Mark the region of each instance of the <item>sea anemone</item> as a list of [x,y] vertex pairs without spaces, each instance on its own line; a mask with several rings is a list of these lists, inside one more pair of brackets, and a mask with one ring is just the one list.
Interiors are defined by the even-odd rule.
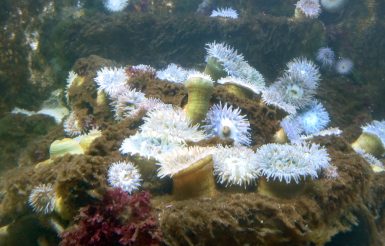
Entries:
[[177,148],[160,156],[159,161],[158,177],[162,178],[166,176],[172,177],[173,181],[173,195],[178,199],[183,199],[200,196],[212,196],[215,192],[215,182],[213,174],[213,162],[212,158],[213,148],[207,147],[201,147],[193,146],[195,147],[181,148]]
[[218,136],[222,139],[232,139],[235,145],[249,145],[251,142],[250,128],[250,124],[247,119],[246,115],[240,115],[241,111],[238,107],[233,109],[233,106],[228,106],[226,102],[222,107],[222,103],[212,106],[207,115],[205,120],[205,124],[203,127],[207,133],[211,136]]
[[108,171],[108,182],[111,186],[116,188],[120,188],[130,194],[134,191],[137,190],[140,186],[141,180],[142,182],[141,176],[138,170],[131,162],[119,161],[118,162],[112,163],[109,168]]
[[385,120],[383,121],[378,121],[376,120],[372,122],[372,123],[362,127],[362,133],[354,143],[352,143],[352,147],[357,151],[363,151],[378,157],[379,156],[383,155],[385,151]]
[[166,107],[157,110],[153,110],[147,113],[147,114],[144,118],[144,124],[140,128],[141,132],[162,138],[165,137],[169,139],[173,142],[184,143],[187,141],[191,141],[195,142],[198,141],[203,140],[206,136],[203,131],[199,130],[197,125],[193,125],[191,121],[183,110],[179,108],[173,107]]
[[225,183],[227,187],[228,185],[234,185],[243,186],[245,187],[253,183],[259,174],[258,169],[258,165],[255,159],[255,153],[251,149],[244,147],[238,146],[240,147],[220,147],[215,151],[213,155],[214,167],[214,173],[217,177],[217,181],[222,184]]
[[115,120],[121,120],[127,117],[133,116],[134,115],[138,112],[139,106],[145,99],[146,101],[145,94],[135,89],[127,89],[112,100],[112,102],[111,106],[113,107],[113,111],[115,112],[114,116]]
[[262,94],[262,98],[265,103],[276,106],[284,110],[290,114],[296,114],[297,110],[305,107],[311,103],[316,92],[315,87],[309,87],[307,83],[303,80],[303,76],[296,74],[292,74],[286,73],[278,79],[278,81],[273,84],[265,90]]
[[318,145],[314,144],[310,145],[302,143],[302,144],[293,145],[285,144],[265,144],[256,151],[256,161],[258,164],[259,171],[263,177],[259,179],[259,192],[266,195],[286,198],[290,198],[299,194],[303,191],[310,180],[318,177],[319,171],[323,168],[328,168],[330,159],[326,149],[322,148]]
[[176,83],[182,83],[186,80],[189,75],[191,71],[185,69],[173,63],[170,63],[166,68],[162,70],[158,70],[156,73],[156,78],[160,79],[161,80],[165,80]]
[[226,74],[231,75],[236,71],[245,63],[244,58],[242,54],[238,54],[236,50],[228,45],[224,43],[216,43],[215,41],[212,43],[206,43],[206,49],[207,53],[206,60],[207,64],[205,69],[205,73],[210,75],[215,81],[222,77],[226,76]]
[[186,80],[185,85],[188,91],[188,101],[186,107],[185,106],[187,116],[193,124],[200,123],[204,119],[207,113],[209,107],[210,101],[213,91],[214,86],[213,81],[210,76],[202,73],[194,73],[189,75],[188,79]]
[[313,134],[318,132],[326,128],[330,121],[329,115],[328,113],[321,103],[314,101],[311,105],[297,116],[298,119],[301,124],[302,128],[306,135],[307,134]]
[[[300,136],[303,131],[303,129],[300,122],[297,118],[292,115],[288,115],[290,116],[286,116],[280,123],[281,128],[282,127],[275,135],[275,142],[278,143],[286,143],[288,139],[289,141],[294,142],[300,139]],[[281,132],[281,129],[283,129],[283,132]]]
[[176,142],[170,140],[166,135],[162,135],[158,134],[154,136],[147,133],[138,133],[123,140],[122,144],[119,150],[123,154],[128,154],[133,155],[137,154],[148,159],[152,158],[157,159],[161,154],[166,153],[177,147],[183,146],[183,144]]
[[348,0],[320,0],[320,5],[321,3],[322,8],[328,12],[334,13],[339,11],[343,8],[345,4]]
[[126,91],[128,87],[126,83],[128,79],[128,77],[125,72],[124,68],[114,68],[104,67],[97,71],[97,75],[95,79],[94,79],[98,86],[98,89],[103,91],[113,98],[117,97],[122,91]]
[[128,0],[104,0],[104,7],[108,10],[112,12],[117,12],[121,11],[128,6],[129,2]]
[[354,65],[353,61],[351,59],[347,58],[341,58],[336,62],[335,67],[335,69],[337,73],[343,75],[347,75],[351,73],[353,69]]
[[238,14],[237,11],[231,8],[219,8],[217,9],[212,11],[210,17],[219,17],[223,18],[236,19],[238,18]]
[[254,68],[249,65],[244,59],[243,54],[238,54],[236,50],[224,43],[218,43],[215,42],[206,44],[207,48],[206,64],[205,73],[210,75],[215,81],[227,75],[238,78],[252,84],[257,88],[259,88],[258,93],[265,87],[265,81],[263,75]]
[[292,182],[299,183],[303,179],[309,177],[313,179],[318,177],[318,171],[322,168],[326,168],[329,164],[330,159],[326,149],[322,148],[316,144],[309,145],[305,144],[294,145],[284,144],[283,145],[277,144],[265,144],[256,151],[256,160],[259,166],[259,169],[262,175],[266,177],[267,180],[277,180],[280,182],[284,181],[288,184]]
[[[252,95],[249,94],[259,94],[264,88],[264,84],[259,83],[255,83],[252,81],[247,81],[239,78],[228,76],[229,77],[222,78],[217,81],[220,84],[227,86],[227,90],[232,93],[240,97],[252,98]],[[250,92],[252,93],[247,93]]]
[[56,199],[54,190],[51,184],[41,184],[33,188],[29,196],[28,201],[29,204],[35,212],[44,214],[48,214],[54,211]]
[[320,73],[318,67],[311,61],[306,58],[302,57],[298,57],[300,58],[295,58],[291,60],[291,61],[287,63],[287,68],[286,72],[291,76],[297,79],[297,80],[301,80],[306,86],[310,88],[315,89],[317,88],[320,80]]
[[327,68],[329,68],[333,66],[335,62],[335,54],[333,50],[331,48],[327,47],[321,47],[317,52],[316,56],[316,60],[320,63],[322,67]]
[[299,0],[296,4],[295,14],[295,18],[297,19],[301,19],[305,17],[310,18],[316,18],[320,15],[321,11],[321,6],[320,8],[319,0]]

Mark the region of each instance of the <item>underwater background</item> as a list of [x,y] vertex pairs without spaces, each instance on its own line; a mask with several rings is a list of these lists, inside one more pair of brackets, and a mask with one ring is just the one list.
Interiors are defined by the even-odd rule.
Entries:
[[385,174],[383,165],[385,149],[385,0],[122,0],[1,0],[0,5],[0,220],[0,245],[334,245],[385,245]]

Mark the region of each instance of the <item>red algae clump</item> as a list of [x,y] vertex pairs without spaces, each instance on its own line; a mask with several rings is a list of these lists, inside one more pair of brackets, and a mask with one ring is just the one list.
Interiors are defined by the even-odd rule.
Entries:
[[80,215],[74,220],[78,223],[72,227],[61,235],[62,239],[60,245],[64,246],[81,245],[159,245],[161,238],[161,234],[158,228],[156,219],[151,215],[150,194],[147,192],[142,192],[131,196],[120,189],[109,189],[106,193],[100,203],[94,205],[90,205],[80,210]]

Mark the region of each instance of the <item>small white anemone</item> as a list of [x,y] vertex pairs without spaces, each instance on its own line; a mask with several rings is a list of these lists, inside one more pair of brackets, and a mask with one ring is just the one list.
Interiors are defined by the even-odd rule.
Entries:
[[101,69],[97,71],[97,75],[94,79],[98,86],[98,89],[103,91],[111,97],[113,98],[118,96],[122,91],[126,91],[128,87],[126,83],[128,81],[128,77],[126,73],[124,68],[120,67],[120,68],[113,67],[113,68],[106,67],[102,67]]
[[335,69],[337,73],[343,75],[347,75],[351,73],[353,69],[354,65],[353,61],[351,59],[347,58],[341,58],[336,62],[335,67]]
[[52,185],[50,184],[41,184],[33,188],[29,196],[28,201],[29,204],[36,213],[48,214],[54,211],[56,199],[55,196],[55,192]]
[[231,8],[218,8],[215,10],[213,10],[210,16],[211,17],[219,17],[223,18],[236,19],[238,18],[238,14],[237,11]]
[[314,101],[305,111],[300,113],[297,117],[300,122],[305,134],[313,134],[318,132],[326,128],[330,121],[329,115],[328,113],[321,103]]
[[213,153],[214,149],[210,147],[206,147],[192,146],[194,147],[180,148],[176,148],[170,151],[159,156],[157,165],[159,165],[158,173],[158,177],[162,178],[166,176],[173,176],[179,172],[189,167],[198,161]]
[[207,133],[211,136],[218,136],[222,139],[232,139],[235,145],[250,145],[251,141],[250,126],[249,120],[248,122],[246,115],[241,115],[241,110],[238,108],[234,108],[230,105],[229,107],[226,102],[222,108],[222,103],[213,105],[207,114],[205,121],[205,125],[203,127]]
[[104,0],[104,7],[108,10],[112,12],[117,12],[121,11],[128,6],[129,2],[128,0]]
[[330,159],[326,149],[322,148],[316,144],[309,145],[307,144],[292,145],[286,144],[267,144],[260,147],[256,152],[256,159],[259,166],[259,170],[263,176],[265,176],[267,180],[279,180],[280,182],[284,181],[288,183],[292,182],[299,183],[301,179],[308,177],[313,179],[318,177],[318,172],[323,168],[327,168],[329,165]]
[[253,183],[259,175],[258,166],[255,157],[255,153],[251,149],[244,147],[241,146],[237,147],[218,147],[213,155],[214,167],[214,173],[217,177],[217,181],[222,184],[224,183],[228,186],[234,185],[243,186],[245,187]]
[[147,113],[147,114],[144,118],[144,124],[140,128],[141,131],[161,138],[167,136],[171,141],[175,142],[184,143],[187,141],[191,141],[195,142],[198,141],[203,140],[206,136],[203,131],[199,130],[197,125],[193,125],[189,119],[186,114],[181,108],[165,107],[157,110],[153,110]]
[[150,158],[157,159],[161,154],[166,153],[172,150],[177,147],[183,146],[183,144],[172,141],[165,135],[152,135],[146,132],[142,133],[137,133],[123,140],[122,144],[119,150],[123,154],[128,154],[133,155],[137,154],[145,158],[150,159]]
[[142,102],[146,100],[145,95],[145,94],[135,89],[127,89],[122,93],[112,100],[111,106],[112,106],[114,112],[115,112],[114,116],[115,120],[121,120],[128,117],[135,115],[140,109],[139,106]]
[[320,15],[321,11],[321,6],[320,8],[319,0],[299,0],[296,4],[296,9],[299,9],[306,17],[311,18],[316,18]]
[[170,63],[166,68],[162,70],[158,70],[156,73],[156,78],[160,79],[161,80],[165,80],[176,83],[182,83],[187,80],[188,76],[192,73],[196,72],[198,71],[185,69],[173,63]]
[[327,47],[323,47],[318,50],[316,56],[316,60],[323,66],[321,67],[325,67],[329,68],[333,66],[335,62],[335,54],[333,50],[331,48]]
[[139,189],[141,181],[142,181],[141,176],[137,168],[131,162],[119,161],[118,162],[112,163],[109,168],[107,178],[108,182],[111,186],[116,188],[120,188],[130,194],[134,191]]

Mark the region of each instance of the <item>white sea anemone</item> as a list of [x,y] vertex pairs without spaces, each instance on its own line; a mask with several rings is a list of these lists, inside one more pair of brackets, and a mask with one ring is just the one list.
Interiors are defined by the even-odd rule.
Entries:
[[158,70],[156,73],[156,78],[160,79],[161,80],[165,80],[176,83],[183,83],[187,78],[192,71],[188,70],[185,69],[173,63],[170,63],[166,68],[162,70]]
[[320,8],[319,0],[299,0],[296,4],[296,9],[300,11],[305,16],[309,18],[316,18],[320,15],[321,11],[321,6]]
[[219,8],[217,9],[212,11],[210,17],[219,17],[223,18],[236,19],[238,18],[238,14],[237,11],[231,8]]
[[298,57],[300,58],[295,58],[291,60],[291,61],[287,63],[287,69],[286,71],[288,75],[302,81],[308,88],[316,89],[318,86],[320,79],[320,73],[318,67],[311,61],[306,58],[302,57]]
[[242,54],[238,54],[236,50],[230,46],[224,43],[216,43],[215,41],[212,43],[207,43],[206,46],[207,55],[206,58],[206,63],[210,57],[214,58],[219,61],[218,62],[222,64],[226,72],[230,75],[232,75],[234,71],[238,71],[243,64],[245,63],[244,58]]
[[112,12],[117,12],[121,11],[128,6],[129,2],[128,0],[104,0],[104,5],[106,9]]
[[291,74],[286,73],[281,77],[273,84],[265,90],[262,94],[262,98],[266,104],[274,105],[284,110],[290,114],[296,114],[297,110],[305,107],[311,103],[316,92],[315,87],[309,87],[307,83],[306,84],[301,75],[295,74]]
[[213,153],[213,148],[208,147],[204,147],[192,146],[194,147],[182,148],[176,148],[159,156],[157,165],[159,165],[158,173],[158,177],[162,178],[166,176],[173,176],[179,172],[189,167],[193,164],[207,156]]
[[143,157],[150,159],[150,158],[157,159],[161,154],[166,153],[174,149],[174,148],[183,146],[183,144],[171,140],[165,135],[152,135],[146,132],[142,133],[137,133],[123,140],[122,144],[119,150],[123,154],[128,154],[133,155],[137,154]]
[[29,196],[28,201],[29,204],[35,212],[44,214],[48,214],[54,211],[56,199],[55,196],[55,192],[51,184],[41,184],[33,188]]
[[344,6],[347,1],[348,3],[348,0],[320,0],[320,5],[321,3],[322,8],[328,12],[334,13],[340,11]]
[[251,91],[256,94],[259,94],[262,90],[266,89],[264,87],[264,84],[258,83],[254,83],[255,79],[254,81],[248,81],[238,78],[230,76],[224,78],[222,78],[217,81],[220,84],[233,84],[247,89]]
[[117,98],[113,98],[111,105],[113,107],[113,111],[115,112],[114,116],[115,120],[121,120],[127,117],[133,116],[134,115],[140,110],[139,105],[144,101],[146,100],[145,95],[145,94],[135,89],[127,89],[116,97]]
[[256,160],[259,166],[259,170],[263,176],[265,176],[267,180],[279,180],[280,182],[284,181],[289,184],[292,181],[299,183],[301,179],[308,177],[313,179],[318,177],[318,173],[321,168],[327,168],[329,165],[330,159],[326,149],[322,148],[318,145],[314,144],[310,145],[304,144],[296,145],[282,144],[284,145],[276,144],[265,144],[256,151]]
[[128,79],[128,77],[125,72],[124,68],[114,68],[104,67],[97,71],[97,75],[95,79],[94,79],[98,86],[98,89],[103,91],[113,98],[117,97],[121,92],[126,90],[128,87],[126,83]]
[[239,108],[234,108],[230,105],[229,107],[226,102],[222,107],[222,103],[212,106],[207,115],[205,120],[205,124],[203,127],[207,133],[211,136],[218,136],[222,139],[232,139],[235,145],[249,145],[251,142],[250,128],[250,124],[247,119],[246,115],[240,115],[241,112]]
[[153,110],[147,113],[147,114],[144,118],[144,124],[140,126],[140,130],[145,133],[150,135],[169,138],[172,142],[184,143],[187,141],[191,141],[195,142],[198,141],[203,140],[206,136],[203,131],[199,130],[197,125],[193,125],[183,110],[179,108],[166,107],[157,110]]
[[385,146],[385,120],[381,121],[374,120],[373,122],[364,126],[362,126],[362,130],[364,133],[368,133],[374,135],[380,139],[383,146]]
[[142,182],[141,176],[137,168],[131,162],[119,161],[118,162],[112,163],[109,168],[108,171],[107,179],[109,184],[113,187],[120,188],[130,194],[134,191],[137,190],[140,186],[141,180]]
[[329,68],[333,66],[335,62],[335,54],[333,50],[331,48],[327,47],[321,47],[317,52],[316,56],[316,60],[325,68]]
[[191,80],[190,81],[194,79],[194,78],[198,78],[202,80],[200,81],[208,84],[213,84],[214,82],[211,77],[210,75],[203,73],[195,71],[196,72],[192,72],[188,74],[187,79],[185,84],[186,84],[190,83],[187,81]]
[[353,69],[354,65],[353,61],[351,59],[347,58],[341,58],[336,62],[335,66],[335,69],[337,73],[342,75],[346,75],[350,74]]
[[245,147],[240,146],[238,147],[219,147],[215,151],[213,155],[214,167],[214,173],[217,177],[218,182],[223,184],[230,185],[246,186],[249,185],[255,181],[259,174],[258,167],[255,157],[255,153],[250,149]]
[[288,115],[280,122],[280,126],[283,128],[286,135],[288,139],[292,142],[294,142],[300,139],[301,134],[303,131],[302,127],[298,119],[292,115]]
[[311,105],[297,116],[297,117],[300,122],[302,127],[305,134],[314,134],[326,128],[330,121],[329,115],[328,113],[321,103],[314,101]]
[[206,62],[208,62],[209,58],[213,58],[217,60],[223,67],[226,72],[229,76],[235,77],[250,83],[254,85],[258,90],[258,94],[265,86],[265,81],[261,73],[260,73],[254,68],[249,65],[244,59],[243,55],[238,53],[235,49],[224,43],[218,43],[215,42],[206,44],[206,52],[207,50]]

